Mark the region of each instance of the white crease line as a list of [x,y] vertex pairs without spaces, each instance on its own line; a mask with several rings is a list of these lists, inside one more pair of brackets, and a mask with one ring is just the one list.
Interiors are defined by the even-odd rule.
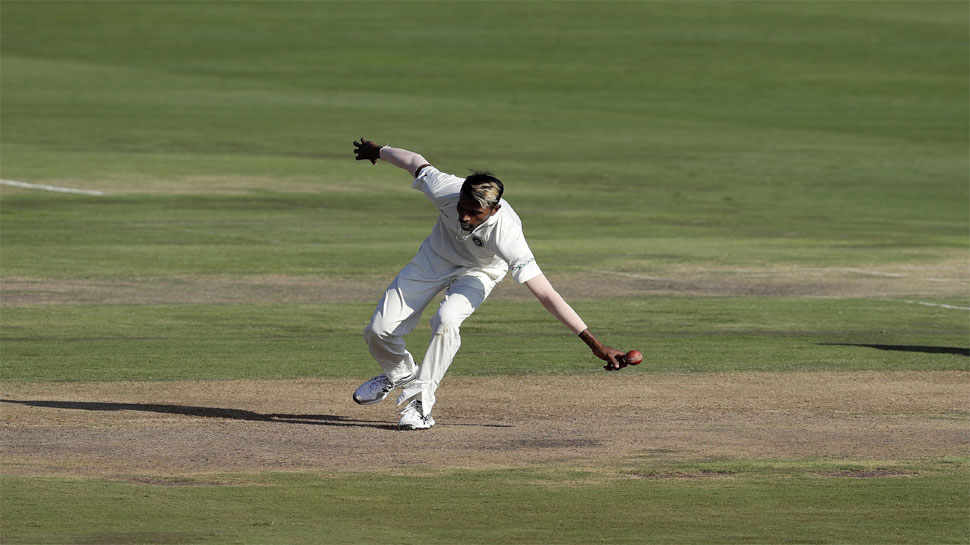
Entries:
[[653,277],[629,273],[618,272],[614,271],[597,270],[593,270],[592,272],[611,275],[626,277],[645,280],[662,281],[670,281],[671,279],[667,278],[663,278]]
[[[888,299],[873,299],[878,301],[898,303],[914,304],[923,306],[936,307],[957,310],[966,310],[970,311],[970,307],[963,307],[951,305],[916,301],[910,300]],[[796,297],[811,299],[838,300],[846,299],[845,297],[828,295],[800,295]]]
[[[785,271],[777,273],[749,273],[742,271],[730,271],[726,272],[716,271],[726,275],[735,275],[750,278],[785,278],[807,272],[814,276],[821,276],[832,271],[842,271],[879,277],[894,278],[911,278],[909,274],[887,273],[857,269],[844,269],[805,269],[794,271]],[[600,270],[595,270],[591,272],[645,280],[662,281],[671,281],[671,278],[654,277],[623,272]],[[940,283],[963,283],[970,282],[970,279],[956,279],[936,278],[911,277],[919,280]]]
[[[968,283],[970,279],[956,279],[913,277],[911,275],[895,273],[888,273],[849,268],[827,269],[808,268],[792,271],[783,271],[776,273],[752,273],[741,271],[735,271],[721,272],[725,276],[735,275],[750,278],[787,278],[803,272],[813,276],[823,276],[834,271],[839,271],[878,277],[893,278],[912,278],[923,281],[938,283]],[[593,270],[592,272],[645,280],[660,281],[671,281],[674,279],[647,276],[613,271]]]
[[[859,269],[845,268],[840,270],[864,275],[891,278],[910,278],[912,275],[895,273],[887,273],[876,271],[871,271]],[[944,283],[957,282],[965,282],[969,280],[959,279],[931,278],[918,277],[912,277],[918,280],[922,280],[932,282]]]
[[102,196],[106,193],[99,191],[60,187],[40,184],[34,184],[10,180],[4,180],[0,179],[0,185],[5,185],[30,189],[34,189],[54,192],[78,194]]
[[858,269],[846,268],[841,270],[848,272],[873,276],[893,278],[905,278],[909,276],[904,274],[886,273],[875,271],[869,271]]
[[963,307],[950,305],[924,302],[905,300],[903,300],[904,303],[923,305],[921,306],[937,307],[956,310],[966,310],[970,311],[970,307]]

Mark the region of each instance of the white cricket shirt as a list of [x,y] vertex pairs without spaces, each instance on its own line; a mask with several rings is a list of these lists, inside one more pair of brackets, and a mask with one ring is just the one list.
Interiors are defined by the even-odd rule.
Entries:
[[461,229],[456,208],[464,178],[444,173],[429,165],[423,168],[413,182],[412,188],[423,192],[439,211],[439,217],[430,235],[422,245],[422,251],[427,246],[446,261],[458,266],[482,271],[498,283],[509,271],[518,283],[523,283],[542,273],[523,235],[521,219],[504,199],[500,200],[501,208],[470,233]]

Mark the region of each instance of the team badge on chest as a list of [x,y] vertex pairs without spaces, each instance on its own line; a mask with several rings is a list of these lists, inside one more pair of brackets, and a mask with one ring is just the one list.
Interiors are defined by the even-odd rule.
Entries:
[[473,243],[478,247],[482,247],[484,243],[483,243],[482,239],[481,239],[476,236],[472,238]]

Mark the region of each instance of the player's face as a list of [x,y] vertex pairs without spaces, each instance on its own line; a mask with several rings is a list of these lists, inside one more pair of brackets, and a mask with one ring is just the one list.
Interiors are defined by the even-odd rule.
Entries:
[[456,208],[461,229],[465,231],[472,231],[485,221],[498,210],[498,205],[491,208],[484,208],[480,206],[478,202],[471,198],[460,197]]

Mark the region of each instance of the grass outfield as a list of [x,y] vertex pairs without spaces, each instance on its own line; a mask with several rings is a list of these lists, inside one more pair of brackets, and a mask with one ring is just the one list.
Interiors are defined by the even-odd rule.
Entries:
[[[0,285],[2,289],[0,542],[11,543],[967,543],[969,453],[955,423],[967,423],[966,406],[925,405],[889,384],[924,384],[924,397],[943,390],[939,377],[966,376],[970,351],[970,157],[970,8],[965,2],[319,3],[30,2],[2,1],[0,179],[106,192],[101,196],[59,194],[4,186],[0,192]],[[289,407],[289,388],[314,403],[302,379],[350,381],[373,374],[360,333],[382,288],[414,252],[433,223],[433,210],[398,169],[353,162],[351,140],[362,136],[420,152],[445,171],[491,168],[504,182],[541,267],[604,341],[645,351],[646,364],[624,371],[631,381],[675,385],[678,376],[740,377],[851,376],[820,410],[809,392],[748,392],[752,403],[734,406],[711,386],[702,415],[650,409],[669,437],[633,428],[637,441],[613,460],[584,461],[584,422],[547,420],[540,397],[518,418],[549,423],[553,440],[513,419],[495,424],[494,407],[462,407],[467,398],[447,397],[440,425],[425,437],[447,451],[471,436],[490,454],[508,450],[504,464],[478,467],[474,450],[443,466],[407,458],[407,437],[328,398],[324,408]],[[479,380],[588,380],[603,374],[589,353],[519,287],[507,280],[464,327],[463,347],[448,376]],[[228,437],[244,437],[225,455],[241,463],[265,450],[290,457],[340,438],[346,449],[401,448],[396,466],[338,471],[325,466],[192,471],[114,469],[98,462],[98,445],[139,437],[131,452],[204,449]],[[98,397],[119,381],[186,389],[188,399]],[[279,398],[266,399],[258,392],[207,400],[205,383],[270,379]],[[729,451],[735,432],[753,444],[730,456],[713,457],[690,437],[719,437]],[[887,397],[839,400],[859,376],[887,383]],[[757,450],[759,417],[781,433],[770,457]],[[426,319],[409,340],[420,348],[428,332]],[[273,420],[287,410],[305,418],[288,424]],[[677,452],[656,446],[667,440],[695,448]],[[90,466],[58,466],[75,452]],[[461,410],[485,413],[484,428]],[[558,449],[540,462],[528,455]]]
[[[344,303],[324,305],[251,305],[227,304],[34,306],[4,309],[3,377],[10,381],[275,379],[311,377],[361,377],[372,370],[360,332],[373,310],[371,303]],[[642,300],[605,300],[575,303],[576,309],[614,345],[648,347],[648,372],[853,370],[967,370],[969,350],[966,346],[967,312],[890,301],[765,298],[678,298]],[[460,376],[596,373],[600,370],[579,341],[570,339],[542,307],[530,301],[490,301],[464,328],[462,355],[448,373]],[[425,344],[430,331],[426,321],[407,338],[415,347]]]
[[[432,543],[707,543],[959,543],[960,537],[951,530],[965,524],[966,510],[953,507],[964,502],[968,481],[963,464],[947,461],[905,467],[833,463],[710,463],[658,468],[654,465],[624,467],[615,474],[544,468],[509,471],[451,471],[402,476],[363,474],[269,474],[99,481],[4,478],[5,542],[58,543],[73,542],[118,543]],[[31,495],[44,496],[43,516],[33,506],[13,505],[10,499]],[[882,473],[896,477],[868,478],[859,476]],[[407,509],[393,509],[404,497]]]

